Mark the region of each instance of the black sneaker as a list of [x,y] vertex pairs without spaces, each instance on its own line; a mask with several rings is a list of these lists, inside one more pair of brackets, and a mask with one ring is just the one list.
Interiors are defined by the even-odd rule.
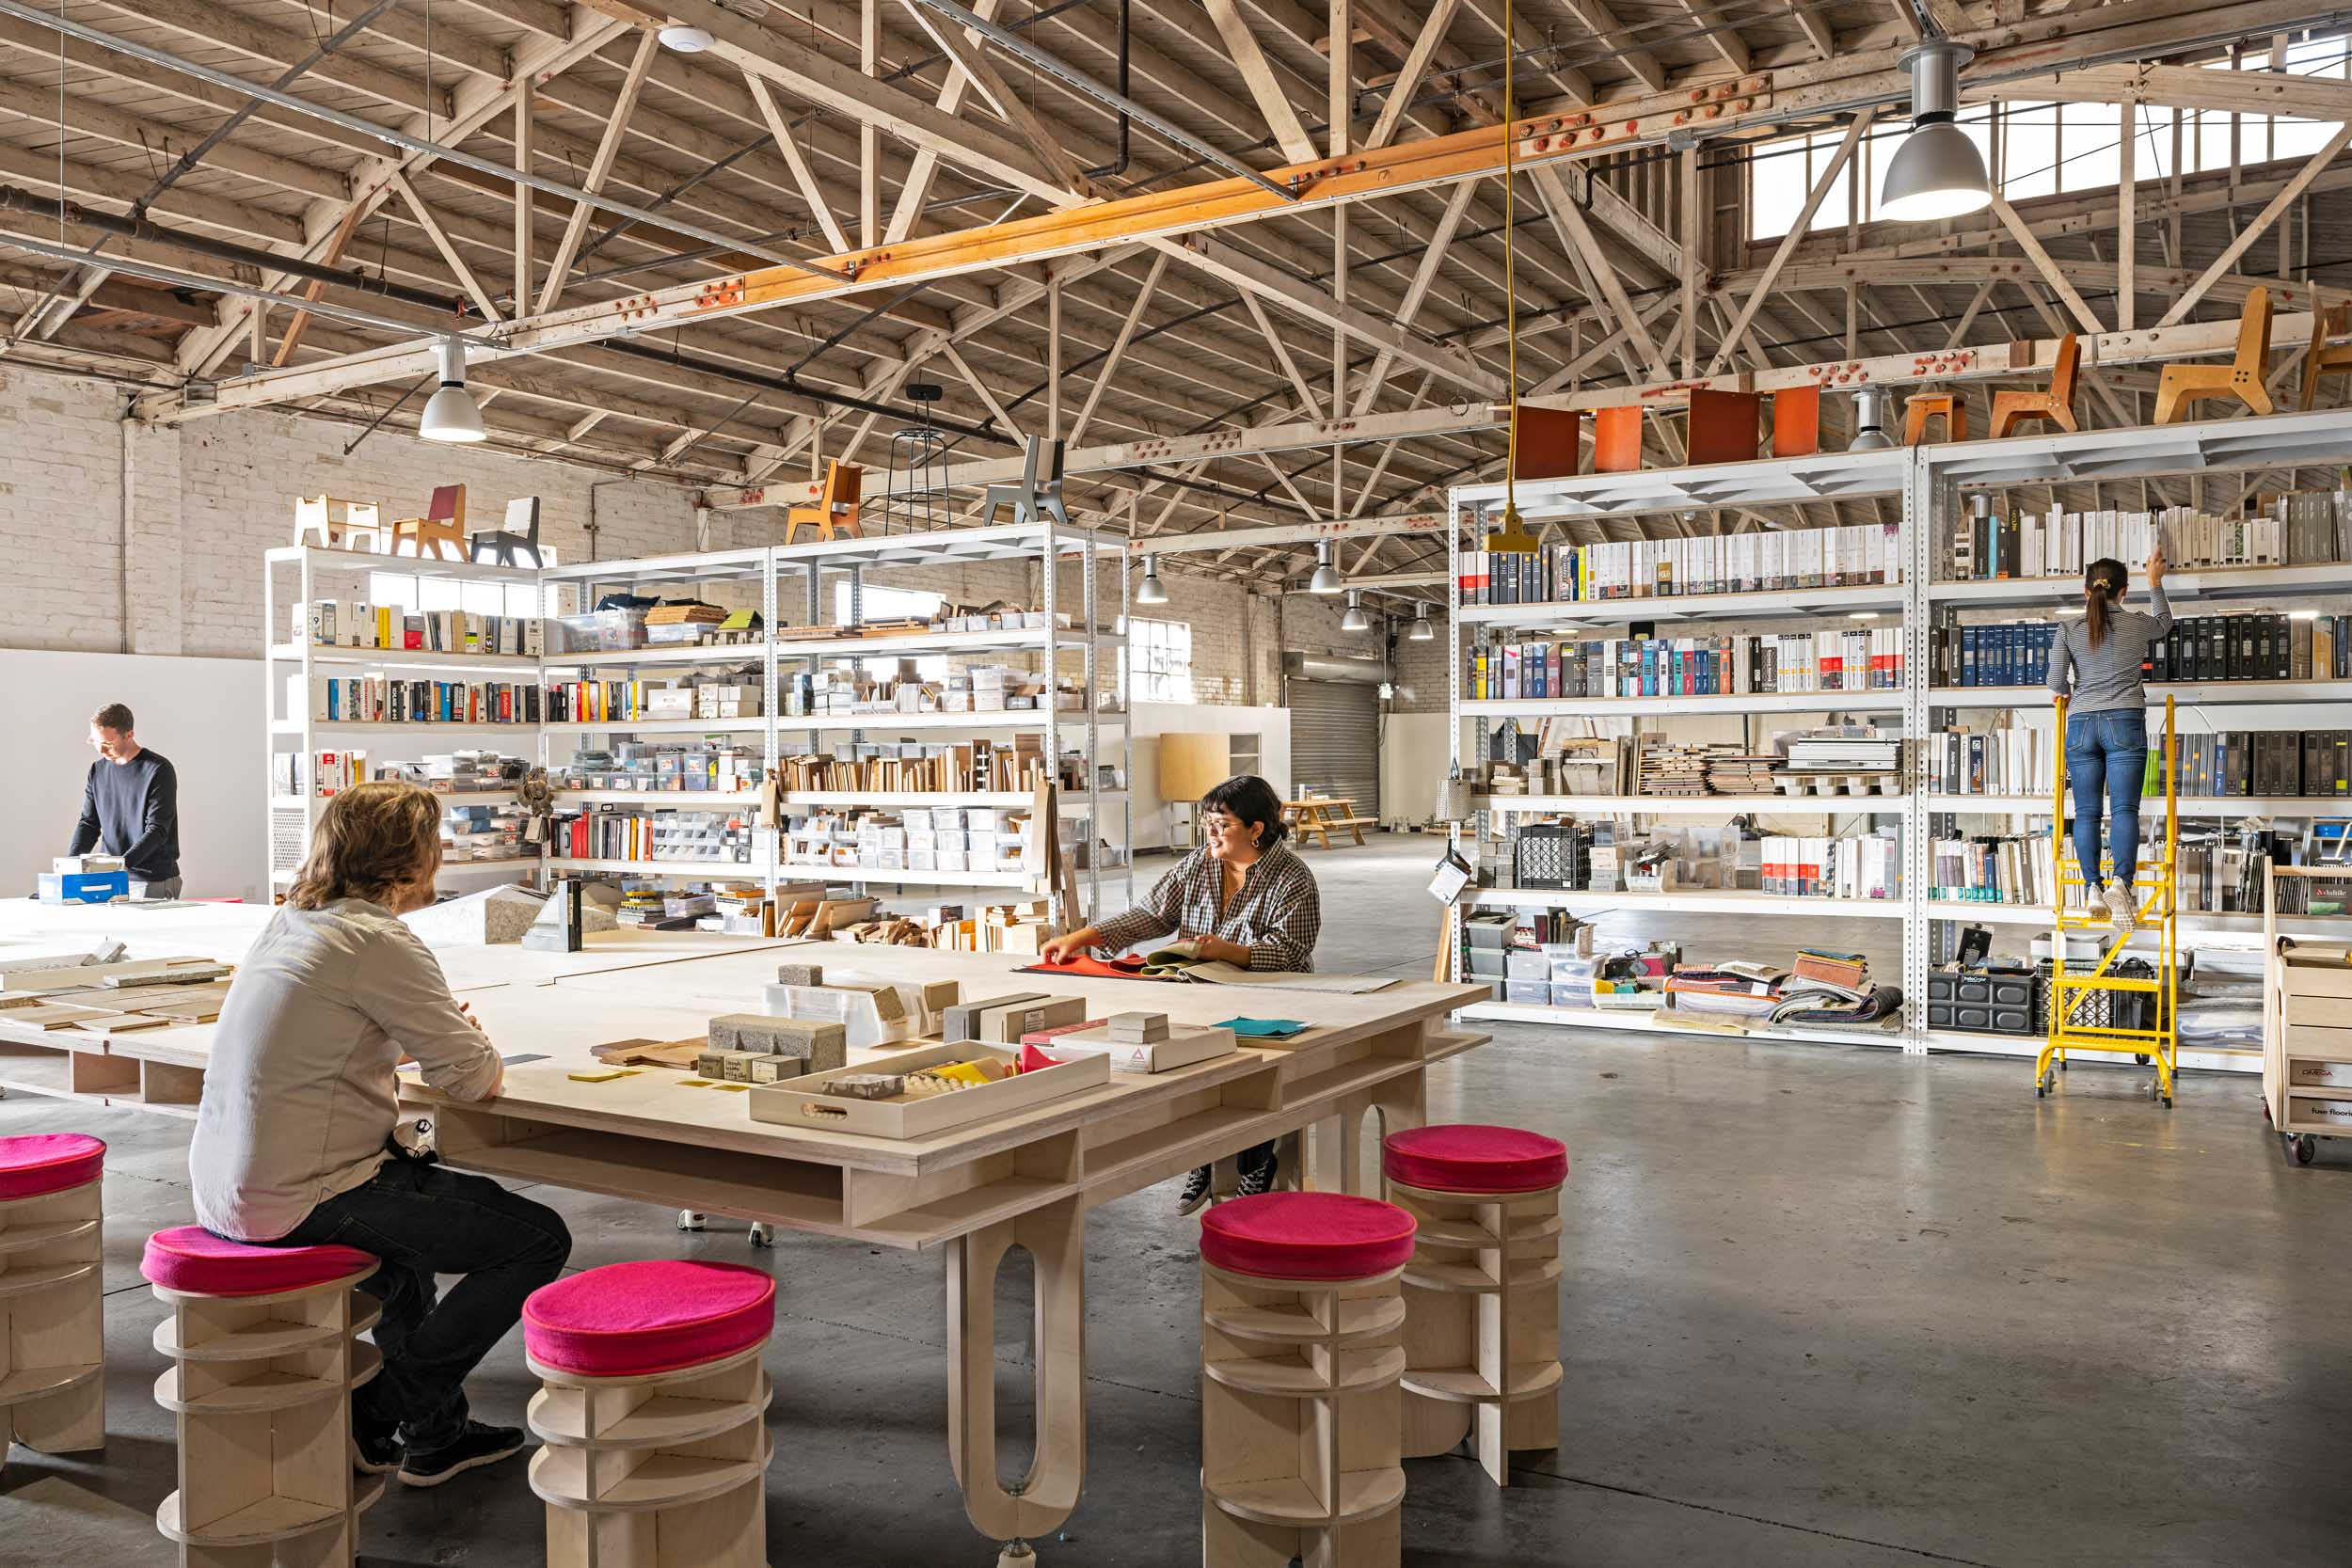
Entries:
[[1179,1216],[1189,1216],[1208,1203],[1212,1191],[1213,1166],[1203,1165],[1193,1170],[1187,1178],[1181,1195],[1177,1210]]
[[352,1466],[362,1473],[380,1474],[401,1468],[404,1451],[394,1430],[369,1431],[355,1425],[351,1441]]
[[526,1446],[526,1436],[522,1429],[492,1426],[469,1420],[457,1439],[433,1450],[408,1450],[399,1468],[399,1481],[413,1487],[434,1487],[469,1469],[493,1464],[517,1453]]
[[1261,1164],[1243,1166],[1240,1171],[1238,1196],[1245,1197],[1262,1196],[1273,1190],[1279,1170],[1279,1157],[1269,1152]]

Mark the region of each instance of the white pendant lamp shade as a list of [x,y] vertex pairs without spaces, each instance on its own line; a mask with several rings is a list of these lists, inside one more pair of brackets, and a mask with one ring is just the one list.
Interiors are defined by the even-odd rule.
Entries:
[[1972,51],[1945,40],[1930,40],[1903,53],[1899,61],[1912,72],[1914,129],[1890,159],[1882,186],[1878,212],[1882,217],[1903,222],[1930,221],[1974,213],[1991,204],[1990,183],[1982,158],[1971,138],[1953,122],[1959,100],[1958,70],[1973,56]]
[[1168,594],[1158,575],[1155,556],[1145,556],[1143,576],[1136,588],[1136,602],[1140,605],[1155,606],[1164,605],[1168,601]]
[[443,339],[439,346],[440,386],[424,406],[418,433],[423,439],[446,443],[460,444],[480,443],[487,436],[479,410],[466,388],[464,345],[454,337]]
[[1333,545],[1327,541],[1318,543],[1316,549],[1317,565],[1309,584],[1309,592],[1319,594],[1335,594],[1343,592],[1343,583],[1334,564]]
[[701,53],[709,49],[714,41],[713,35],[706,29],[692,25],[674,24],[660,27],[658,33],[659,42],[672,51],[684,54]]
[[1864,387],[1856,391],[1854,414],[1855,423],[1854,434],[1849,444],[1849,451],[1873,451],[1889,449],[1896,444],[1883,429],[1883,390],[1876,387]]
[[1408,641],[1433,641],[1435,635],[1434,625],[1430,618],[1430,605],[1424,601],[1417,607],[1416,615],[1407,636]]
[[1372,623],[1360,604],[1361,590],[1347,590],[1347,608],[1342,619],[1341,626],[1343,631],[1357,633],[1368,631]]

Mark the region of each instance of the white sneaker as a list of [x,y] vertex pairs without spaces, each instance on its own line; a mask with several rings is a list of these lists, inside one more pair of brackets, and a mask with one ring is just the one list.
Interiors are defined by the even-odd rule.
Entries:
[[2136,929],[2137,922],[2137,900],[2131,889],[2121,882],[2109,881],[2105,887],[2102,896],[2118,934],[2126,934]]

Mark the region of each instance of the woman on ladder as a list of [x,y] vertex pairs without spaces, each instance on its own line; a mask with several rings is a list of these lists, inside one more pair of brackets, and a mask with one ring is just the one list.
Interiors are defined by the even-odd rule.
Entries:
[[[2064,744],[2073,803],[2073,840],[2087,895],[2107,910],[2120,935],[2137,927],[2137,906],[2133,887],[2138,849],[2138,815],[2147,749],[2142,668],[2151,645],[2169,630],[2173,619],[2162,585],[2167,567],[2160,543],[2147,563],[2150,612],[2122,609],[2129,579],[2124,565],[2108,558],[2092,562],[2086,571],[2083,617],[2064,624],[2052,648],[2046,684],[2059,699],[2069,699]],[[2101,878],[2101,808],[2103,786],[2107,810],[2106,845],[2111,877]]]

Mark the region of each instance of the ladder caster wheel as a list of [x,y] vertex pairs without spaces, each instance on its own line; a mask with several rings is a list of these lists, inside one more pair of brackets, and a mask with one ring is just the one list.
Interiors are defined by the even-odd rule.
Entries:
[[2144,1066],[2149,1064],[2150,1058],[2147,1053],[2135,1053],[2136,1064]]
[[2061,1059],[2057,1063],[2057,1067],[2059,1071],[2065,1071],[2070,1069],[2070,1064],[2066,1059]]
[[749,1243],[753,1248],[765,1250],[772,1247],[773,1243],[772,1234],[769,1226],[761,1222],[754,1222],[749,1228],[748,1238]]
[[2169,1109],[2173,1108],[2173,1098],[2169,1094],[2162,1097],[2162,1102],[2165,1108]]
[[2315,1139],[2307,1133],[2294,1136],[2293,1147],[2296,1158],[2299,1165],[2312,1164],[2316,1152]]
[[706,1220],[703,1212],[688,1210],[680,1210],[676,1215],[675,1227],[679,1231],[697,1232],[706,1229]]

